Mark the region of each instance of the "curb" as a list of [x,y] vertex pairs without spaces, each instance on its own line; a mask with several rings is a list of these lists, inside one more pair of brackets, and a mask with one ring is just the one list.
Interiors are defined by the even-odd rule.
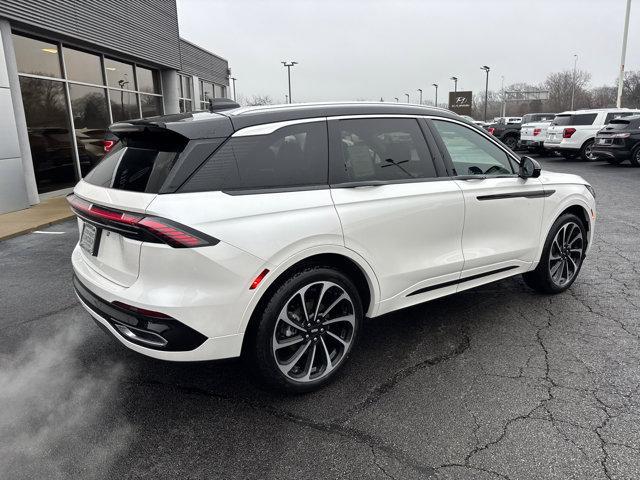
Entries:
[[64,217],[58,218],[57,219],[31,226],[15,232],[10,233],[0,237],[0,241],[6,240],[29,233],[39,229],[44,228],[58,224],[68,220],[74,217],[74,213],[69,213],[69,215]]

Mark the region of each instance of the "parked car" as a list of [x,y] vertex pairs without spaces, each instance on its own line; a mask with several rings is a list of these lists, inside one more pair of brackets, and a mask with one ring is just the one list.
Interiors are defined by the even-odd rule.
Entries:
[[521,123],[513,121],[508,123],[507,117],[503,117],[496,122],[485,126],[485,128],[491,136],[492,135],[504,143],[508,147],[514,151],[517,147],[520,136]]
[[521,148],[525,148],[530,151],[539,152],[544,150],[544,141],[548,127],[555,116],[553,113],[536,113],[534,114],[527,114],[523,116],[518,145]]
[[618,164],[629,158],[631,164],[637,167],[640,166],[640,115],[633,115],[611,120],[606,126],[597,133],[593,149],[593,154],[598,158],[604,159],[611,164]]
[[156,358],[177,361],[200,361],[242,356],[253,371],[269,385],[293,392],[311,391],[330,381],[343,367],[358,338],[365,317],[373,317],[518,274],[536,291],[561,293],[574,282],[593,240],[595,203],[593,188],[579,176],[543,171],[534,159],[517,156],[494,138],[451,112],[419,106],[377,103],[337,103],[235,108],[136,120],[111,126],[120,143],[75,188],[68,200],[79,219],[80,239],[72,254],[75,291],[82,304],[101,327],[131,350]]
[[570,111],[557,114],[547,131],[547,137],[544,142],[544,148],[558,152],[568,159],[580,156],[583,160],[592,161],[597,159],[593,152],[594,140],[596,133],[613,119],[640,113],[639,110],[609,108],[605,109],[597,109]]

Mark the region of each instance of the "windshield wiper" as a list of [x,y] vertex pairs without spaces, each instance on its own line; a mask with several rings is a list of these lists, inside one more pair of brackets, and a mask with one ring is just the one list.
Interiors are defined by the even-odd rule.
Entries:
[[382,165],[381,168],[385,168],[393,165],[396,166],[409,176],[411,178],[415,178],[415,176],[411,173],[401,166],[401,164],[409,162],[409,160],[405,160],[398,162],[397,162],[390,158],[386,159],[385,161],[390,164],[386,165]]

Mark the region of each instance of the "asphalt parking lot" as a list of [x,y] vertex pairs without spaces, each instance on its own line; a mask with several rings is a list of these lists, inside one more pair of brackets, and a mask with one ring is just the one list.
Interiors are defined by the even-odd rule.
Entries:
[[256,387],[239,362],[208,364],[172,364],[148,359],[122,348],[95,326],[76,300],[71,287],[70,253],[77,238],[75,222],[67,222],[36,233],[0,242],[0,478],[298,479],[314,478],[473,479],[639,479],[640,470],[640,169],[550,158],[540,159],[546,169],[581,174],[596,188],[599,213],[595,244],[571,290],[558,296],[536,295],[518,277],[368,321],[359,345],[339,379],[324,390],[306,396],[288,397],[267,393]]

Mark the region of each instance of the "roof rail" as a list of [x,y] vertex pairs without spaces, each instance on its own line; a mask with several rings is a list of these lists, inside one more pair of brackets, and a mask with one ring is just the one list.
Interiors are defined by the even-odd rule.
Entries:
[[240,106],[239,104],[233,101],[226,98],[214,98],[209,100],[209,104],[208,108],[209,112],[213,112],[217,111],[224,110],[239,108]]

